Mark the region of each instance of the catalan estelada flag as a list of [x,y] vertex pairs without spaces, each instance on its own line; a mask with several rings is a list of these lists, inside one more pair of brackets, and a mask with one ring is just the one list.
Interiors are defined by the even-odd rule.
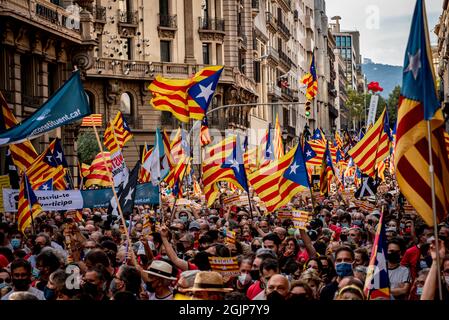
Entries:
[[335,173],[333,166],[332,159],[330,151],[328,144],[327,143],[326,149],[324,153],[322,162],[320,178],[320,191],[321,195],[328,195],[328,194],[330,190],[331,180],[333,176]]
[[310,65],[309,73],[308,73],[302,78],[301,82],[306,85],[307,85],[306,94],[306,98],[309,100],[313,100],[316,96],[318,92],[318,80],[316,72],[315,59],[314,54],[313,52],[312,59]]
[[250,174],[249,179],[250,183],[259,197],[266,205],[268,212],[272,212],[285,205],[296,195],[300,192],[307,190],[310,186],[304,156],[301,148],[298,144],[295,148],[291,149],[286,155],[269,163],[269,164]]
[[152,95],[151,104],[156,110],[171,112],[180,122],[188,122],[190,118],[198,120],[202,120],[206,113],[209,105],[211,101],[220,77],[223,70],[223,66],[210,66],[201,70],[189,79],[172,79],[164,78],[160,75],[150,84],[149,89]]
[[335,141],[339,149],[343,149],[343,141],[338,131],[336,131],[335,134]]
[[211,143],[211,138],[210,136],[208,124],[207,117],[204,117],[201,123],[200,136],[201,147],[207,145]]
[[37,217],[42,212],[42,208],[38,202],[37,198],[31,186],[28,177],[25,172],[22,176],[22,180],[20,186],[19,193],[18,210],[18,214],[17,218],[18,222],[18,227],[21,232],[24,233],[26,228],[30,226],[33,219]]
[[280,125],[278,115],[276,115],[276,118],[273,143],[274,143],[274,148],[276,160],[284,156],[284,148],[282,140],[282,134]]
[[376,164],[385,160],[390,155],[391,138],[391,134],[388,122],[388,114],[385,108],[382,114],[373,126],[368,130],[364,136],[348,153],[353,159],[356,165],[359,167],[360,171],[374,178],[376,174]]
[[[151,181],[151,179],[150,172],[149,172],[142,166],[141,165],[138,179],[139,183],[147,183]],[[145,162],[150,156],[153,150],[153,148],[149,149],[146,143],[145,144],[142,154],[141,164],[145,163]]]
[[236,137],[232,136],[225,139],[219,143],[208,148],[206,152],[206,157],[203,162],[202,169],[203,174],[202,178],[204,187],[204,192],[209,208],[213,203],[220,192],[216,182],[223,181],[234,184],[237,187],[242,190],[248,189],[244,182],[245,182],[246,175],[243,163],[243,155],[235,149],[240,148],[237,143]]
[[374,242],[373,244],[370,262],[368,267],[364,290],[366,296],[368,300],[373,300],[381,298],[390,300],[390,287],[387,264],[387,244],[385,231],[384,216],[383,211],[378,223]]
[[[62,164],[58,161],[57,154],[55,154],[55,145],[58,143],[59,139],[54,139],[43,153],[37,157],[33,163],[26,170],[27,175],[32,187],[36,189],[49,180],[52,179],[56,182],[61,180],[59,179],[64,179],[65,173],[65,169]],[[64,189],[64,186],[62,186],[57,189]]]
[[417,0],[412,22],[410,34],[405,56],[404,65],[403,82],[398,112],[395,155],[396,178],[401,192],[429,226],[439,222],[433,220],[431,177],[429,171],[430,162],[429,155],[429,136],[428,126],[430,126],[430,131],[434,172],[435,191],[437,219],[442,221],[448,213],[449,207],[449,162],[444,135],[444,119],[436,88],[429,37],[425,4],[424,0]]
[[[33,146],[29,140],[24,141],[26,142],[15,144],[8,145],[10,150],[12,159],[14,163],[19,169],[22,172],[31,165],[38,156],[38,154]],[[19,123],[13,114],[0,91],[0,103],[2,109],[0,115],[0,132],[3,132],[10,128],[14,127]]]
[[122,113],[119,110],[116,116],[113,121],[108,124],[104,133],[104,144],[112,154],[119,150],[122,150],[124,146],[133,136],[129,127]]
[[270,123],[265,135],[263,137],[260,145],[262,146],[261,150],[262,152],[259,163],[261,167],[268,165],[270,162],[275,160],[275,149],[273,141],[273,135],[271,123]]

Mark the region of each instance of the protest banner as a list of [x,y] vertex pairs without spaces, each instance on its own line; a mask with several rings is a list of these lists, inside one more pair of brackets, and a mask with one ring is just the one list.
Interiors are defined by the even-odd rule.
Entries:
[[293,221],[295,229],[306,230],[306,225],[309,221],[310,220],[310,216],[309,212],[296,210],[292,212]]
[[224,277],[228,277],[237,276],[239,275],[239,270],[237,257],[209,257],[209,262],[211,266],[212,271],[215,271],[219,273]]
[[3,200],[3,194],[2,190],[5,188],[10,188],[10,182],[9,175],[1,175],[0,178],[0,211],[2,212],[4,211]]

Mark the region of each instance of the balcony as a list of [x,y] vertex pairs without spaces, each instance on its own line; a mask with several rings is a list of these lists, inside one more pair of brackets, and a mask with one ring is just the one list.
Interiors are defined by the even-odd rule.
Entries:
[[82,38],[81,33],[80,23],[79,19],[74,19],[69,11],[59,6],[44,0],[37,0],[33,1],[25,0],[0,0],[0,20],[5,20],[9,18],[20,20],[20,22],[15,22],[19,27],[21,24],[28,23],[34,25],[38,24],[43,29],[59,37],[68,39],[77,43],[81,43]]
[[275,84],[268,84],[267,89],[268,92],[268,96],[271,96],[273,98],[281,98],[282,96],[282,92],[280,87],[279,87]]
[[218,19],[199,17],[199,30],[198,30],[201,41],[218,41],[223,42],[225,34],[225,24],[224,19]]
[[270,12],[266,12],[266,22],[267,28],[271,29],[272,32],[277,32],[277,24],[276,19]]
[[251,6],[252,10],[252,14],[253,18],[258,15],[260,9],[260,5],[259,0],[252,0],[252,8]]
[[288,100],[293,101],[294,97],[294,91],[292,89],[283,87],[282,86],[281,91],[282,95],[285,96]]
[[312,18],[312,16],[310,15],[306,15],[305,18],[305,25],[306,29],[312,30],[313,32],[314,28]]
[[270,46],[269,45],[267,55],[268,53],[268,59],[270,59],[273,63],[277,65],[279,61],[279,55],[277,50]]
[[158,30],[159,38],[166,39],[174,39],[177,29],[177,15],[160,15],[159,13],[159,21]]
[[284,65],[288,70],[291,69],[292,65],[292,61],[291,60],[283,51],[280,50],[278,51],[280,62],[284,64]]
[[287,42],[290,38],[291,34],[288,28],[281,20],[277,20],[277,25],[281,35],[284,36],[284,37]]
[[133,26],[137,27],[138,23],[138,12],[136,11],[123,11],[119,10],[118,13],[118,20],[119,24],[129,26]]
[[284,10],[288,12],[292,10],[291,5],[291,0],[279,0],[278,3],[280,3],[284,8]]

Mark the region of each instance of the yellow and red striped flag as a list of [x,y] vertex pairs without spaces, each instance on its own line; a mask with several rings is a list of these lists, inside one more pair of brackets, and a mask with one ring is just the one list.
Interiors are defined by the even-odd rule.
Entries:
[[89,173],[85,177],[84,187],[88,188],[94,185],[105,187],[111,187],[110,176],[112,169],[112,164],[110,158],[110,152],[104,152],[104,157],[106,164],[104,162],[103,157],[101,151],[95,158],[89,168]]
[[104,144],[112,154],[113,153],[118,150],[122,150],[126,143],[131,140],[133,136],[129,127],[122,113],[119,110],[116,116],[113,121],[109,123],[105,131],[104,136]]
[[330,152],[328,145],[327,145],[322,161],[321,171],[320,178],[320,191],[321,195],[326,195],[329,193],[331,184],[332,177],[334,176],[334,170]]
[[233,152],[236,141],[236,137],[229,137],[210,147],[206,151],[206,157],[202,165],[204,192],[207,201],[207,205],[210,207],[214,202],[219,193],[219,189],[216,182],[223,181],[234,184],[237,187],[243,190],[243,188],[239,183],[234,172],[233,168],[224,166],[227,158],[230,157]]
[[282,134],[279,121],[278,115],[276,115],[275,130],[274,135],[274,139],[273,141],[275,153],[275,158],[278,159],[284,156],[284,148],[282,140]]
[[385,108],[381,115],[374,125],[367,132],[364,136],[348,153],[353,159],[355,164],[359,167],[360,171],[374,178],[376,174],[376,164],[383,161],[389,156],[391,143],[390,131],[388,123],[388,116]]
[[[437,220],[441,221],[447,216],[449,208],[449,161],[444,134],[444,119],[436,87],[428,29],[427,19],[424,0],[417,0],[404,62],[403,83],[399,105],[396,135],[395,162],[397,182],[402,193],[423,219],[427,225],[431,226],[438,222],[433,219],[433,208],[437,212]],[[434,168],[434,189],[432,188],[430,170],[429,144],[431,145],[432,155],[432,164]],[[434,191],[436,209],[432,205],[432,195]]]
[[112,154],[120,150],[119,142],[118,142],[116,134],[112,123],[109,123],[106,128],[104,134],[104,138],[103,142],[106,147]]
[[[146,170],[142,165],[140,168],[139,177],[138,179],[139,183],[147,183],[151,181],[151,177],[150,172]],[[148,159],[153,151],[153,149],[152,147],[149,151],[146,142],[144,148],[142,155],[141,164],[143,165]]]
[[316,72],[315,59],[314,53],[313,52],[312,59],[312,60],[310,64],[310,68],[309,73],[308,73],[303,77],[301,81],[302,83],[307,85],[306,94],[306,99],[311,100],[317,95],[318,91],[318,80]]
[[[9,145],[10,152],[14,163],[19,169],[22,172],[31,165],[38,156],[37,152],[29,140],[27,140],[21,143]],[[6,130],[11,128],[15,126],[19,123],[13,114],[0,91],[0,101],[2,109],[0,116],[0,120],[1,130]]]
[[279,159],[272,161],[267,165],[262,167],[255,172],[249,175],[249,181],[260,199],[264,202],[268,212],[272,212],[288,203],[292,197],[309,188],[308,175],[301,147],[298,145],[289,151],[289,152]]
[[22,176],[22,180],[20,184],[19,194],[18,209],[18,215],[17,217],[18,227],[21,232],[24,233],[26,228],[30,226],[32,222],[38,215],[42,213],[42,209],[33,190],[25,172]]
[[343,150],[343,141],[338,131],[336,131],[335,134],[335,142],[336,142],[339,149]]
[[102,127],[102,114],[92,114],[92,115],[84,117],[80,126],[83,127],[91,127],[93,126]]
[[172,79],[164,78],[160,75],[156,76],[155,80],[150,84],[149,89],[152,95],[151,104],[156,110],[171,112],[180,122],[188,122],[190,118],[198,120],[202,120],[206,112],[213,95],[224,66],[211,66],[203,69],[198,72],[190,79]]

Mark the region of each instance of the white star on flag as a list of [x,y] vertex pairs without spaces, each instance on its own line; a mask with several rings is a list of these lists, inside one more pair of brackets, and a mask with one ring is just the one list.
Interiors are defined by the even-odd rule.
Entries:
[[52,156],[46,156],[48,160],[48,162],[50,162],[51,164],[52,160]]
[[62,158],[62,153],[61,152],[57,152],[57,154],[56,158],[60,160],[61,163],[63,159]]
[[125,198],[125,202],[124,205],[126,205],[127,201],[132,201],[132,194],[134,189],[132,187],[129,191],[129,192]]
[[47,191],[49,189],[48,186],[49,185],[44,184],[42,188],[42,190]]
[[212,87],[213,83],[211,83],[206,87],[205,87],[200,84],[199,85],[201,92],[195,97],[198,98],[204,98],[206,102],[208,101],[211,95],[213,95],[214,91],[213,92]]
[[239,171],[239,164],[237,160],[236,159],[232,159],[231,162],[232,163],[231,167],[236,169],[238,173]]
[[306,156],[309,157],[311,157],[312,154],[310,150],[306,152]]
[[296,171],[300,166],[295,163],[297,162],[295,162],[291,165],[290,170],[291,168],[290,174],[294,173],[295,175],[296,173]]
[[409,63],[408,67],[404,70],[404,73],[412,71],[414,79],[416,80],[418,76],[419,70],[422,66],[421,61],[421,49],[419,49],[415,55],[410,55],[412,54],[408,53]]

